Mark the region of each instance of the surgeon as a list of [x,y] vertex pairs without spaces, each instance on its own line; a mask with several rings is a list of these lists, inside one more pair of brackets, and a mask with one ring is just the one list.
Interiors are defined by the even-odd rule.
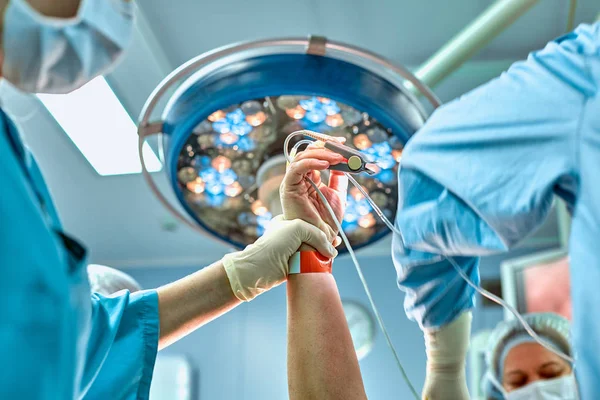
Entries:
[[[241,303],[250,300],[287,279],[289,258],[304,245],[328,257],[338,254],[332,244],[334,239],[315,226],[299,219],[277,219],[257,242],[189,276],[158,289],[135,292],[122,291],[110,297],[91,295],[86,269],[86,249],[63,230],[45,183],[34,159],[22,142],[16,126],[6,113],[0,109],[0,294],[0,399],[147,399],[157,350],[165,347]],[[0,0],[0,53],[1,77],[25,92],[66,93],[76,89],[97,76],[110,70],[130,41],[133,19],[133,4],[123,0]],[[284,199],[292,197],[297,204],[294,218],[310,219],[313,215],[304,213],[307,200],[295,194],[295,189],[284,187]],[[329,167],[328,160],[314,166]]]
[[[485,398],[489,400],[516,400],[520,399],[543,400],[550,399],[573,400],[578,399],[576,382],[572,366],[567,362],[535,341],[525,330],[518,320],[514,320],[500,322],[490,335],[486,352],[486,359],[487,371],[485,379]],[[535,332],[547,342],[552,348],[568,355],[572,355],[570,340],[570,322],[557,314],[549,313],[534,313],[525,315],[525,319]]]
[[569,253],[570,257],[573,310],[573,339],[577,379],[582,400],[597,399],[600,388],[600,319],[594,314],[600,305],[600,258],[597,241],[600,236],[600,33],[600,23],[578,26],[575,31],[549,43],[543,50],[533,52],[526,61],[518,62],[498,78],[438,109],[405,147],[399,175],[399,204],[396,225],[401,234],[394,235],[392,251],[400,288],[406,292],[404,308],[408,316],[418,322],[424,333],[428,360],[423,399],[468,399],[464,368],[469,339],[472,309],[475,303],[475,291],[459,275],[446,256],[450,256],[473,281],[479,282],[478,268],[480,256],[508,250],[539,227],[548,215],[556,194],[568,204],[573,217]]

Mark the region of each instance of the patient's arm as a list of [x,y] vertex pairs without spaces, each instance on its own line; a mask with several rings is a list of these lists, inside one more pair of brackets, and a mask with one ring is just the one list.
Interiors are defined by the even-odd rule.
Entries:
[[289,275],[287,284],[288,296],[288,375],[289,395],[291,400],[365,400],[366,396],[358,362],[334,277],[329,273],[306,273]]

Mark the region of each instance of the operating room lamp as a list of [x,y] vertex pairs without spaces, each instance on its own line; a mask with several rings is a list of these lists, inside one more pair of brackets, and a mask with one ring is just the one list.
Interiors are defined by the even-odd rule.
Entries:
[[[370,156],[379,168],[375,176],[359,175],[357,179],[388,218],[394,219],[397,205],[397,170],[404,143],[425,121],[427,114],[422,104],[405,86],[409,81],[436,108],[440,103],[433,93],[407,70],[365,50],[316,37],[305,39],[279,39],[251,42],[224,47],[196,57],[175,70],[153,91],[142,112],[139,126],[140,146],[149,135],[161,134],[162,157],[173,192],[189,219],[168,203],[144,167],[144,176],[161,201],[181,220],[195,229],[231,246],[242,248],[260,236],[273,216],[281,213],[278,191],[285,169],[283,142],[288,134],[301,129],[308,129],[346,138],[346,143]],[[389,232],[359,191],[355,189],[348,192],[348,206],[342,224],[353,247],[360,248],[381,239]],[[174,85],[178,86],[162,113],[161,121],[151,121],[151,116],[161,97]]]

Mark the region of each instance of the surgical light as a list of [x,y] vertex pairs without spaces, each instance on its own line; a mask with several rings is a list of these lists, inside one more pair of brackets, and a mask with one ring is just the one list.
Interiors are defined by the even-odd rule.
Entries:
[[[397,156],[410,136],[422,126],[427,116],[419,100],[406,89],[407,83],[419,90],[435,109],[440,103],[427,87],[406,70],[364,50],[319,38],[270,40],[234,45],[199,56],[178,68],[157,87],[148,100],[140,116],[138,149],[145,179],[159,200],[184,223],[203,234],[239,248],[253,242],[264,232],[273,216],[282,213],[278,190],[285,173],[286,163],[290,160],[289,145],[295,150],[305,141],[296,132],[302,131],[310,137],[322,135],[345,138],[349,169],[356,174],[348,177],[360,194],[349,190],[347,209],[341,223],[337,222],[345,247],[340,250],[349,252],[376,316],[401,372],[414,396],[418,397],[403,368],[375,305],[353,250],[370,244],[387,235],[397,207]],[[161,133],[165,165],[175,196],[193,222],[167,201],[145,168],[143,148],[146,137]],[[172,96],[159,121],[151,121],[154,109],[166,92],[177,83],[178,88]],[[311,181],[323,202],[324,196]],[[326,146],[335,147],[328,138]],[[328,211],[333,215],[330,205],[326,204]],[[370,159],[378,165],[367,164]]]
[[[187,224],[216,239],[239,248],[255,241],[263,232],[272,217],[281,213],[278,191],[287,164],[282,154],[284,140],[292,132],[305,129],[345,138],[348,146],[359,150],[377,166],[374,175],[360,174],[354,177],[389,218],[394,218],[397,205],[397,178],[398,162],[405,142],[424,122],[427,116],[419,100],[405,89],[406,80],[419,88],[435,107],[439,104],[432,93],[407,71],[361,49],[317,38],[269,40],[230,46],[200,56],[183,65],[163,81],[149,99],[142,113],[139,126],[140,144],[151,134],[161,134],[165,167],[176,197],[191,220],[178,214]],[[358,248],[377,241],[389,233],[364,196],[351,191],[348,196],[348,206],[342,224],[353,247]],[[149,119],[157,103],[167,90],[178,84],[159,121]],[[156,188],[149,174],[145,173],[146,178],[164,204],[165,198]],[[171,211],[178,212],[173,206],[166,204]]]

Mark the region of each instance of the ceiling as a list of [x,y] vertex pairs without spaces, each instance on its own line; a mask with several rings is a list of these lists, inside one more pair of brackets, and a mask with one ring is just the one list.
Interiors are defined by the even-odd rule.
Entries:
[[[218,2],[144,0],[139,3],[140,18],[133,46],[119,67],[107,78],[131,116],[137,116],[150,92],[170,70],[198,54],[226,44],[250,39],[318,34],[333,39],[361,46],[410,67],[418,66],[462,28],[491,4],[492,0],[439,0],[419,1],[397,0],[256,0],[251,2],[238,0],[222,0]],[[17,120],[29,144],[42,167],[67,231],[81,238],[91,251],[91,261],[120,267],[190,265],[204,265],[221,257],[228,249],[182,226],[173,226],[173,220],[150,193],[140,175],[102,177],[97,175],[67,136],[35,98],[18,93],[5,85],[2,89],[3,105]],[[512,61],[525,57],[529,51],[542,47],[548,41],[562,34],[565,28],[568,7],[566,0],[543,0],[460,69],[434,89],[445,102],[497,75]],[[596,0],[579,0],[575,21],[593,21],[600,9]],[[537,240],[555,240],[556,224],[552,221],[536,235]],[[389,254],[389,241],[385,240],[366,249],[361,254]],[[170,192],[163,176],[154,174],[165,192]]]

